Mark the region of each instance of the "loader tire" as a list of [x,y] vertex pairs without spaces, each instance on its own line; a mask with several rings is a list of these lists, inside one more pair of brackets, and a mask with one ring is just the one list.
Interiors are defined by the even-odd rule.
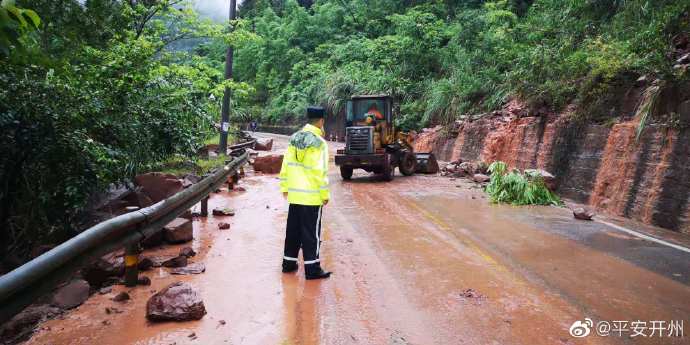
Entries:
[[391,161],[391,155],[387,155],[384,165],[382,169],[382,173],[381,175],[384,181],[392,181],[394,178],[395,171],[395,167]]
[[409,176],[413,175],[416,169],[416,159],[415,155],[411,152],[403,152],[398,166],[401,173],[405,176]]
[[353,169],[354,168],[350,167],[341,166],[340,169],[341,176],[343,179],[344,180],[351,180],[353,173]]

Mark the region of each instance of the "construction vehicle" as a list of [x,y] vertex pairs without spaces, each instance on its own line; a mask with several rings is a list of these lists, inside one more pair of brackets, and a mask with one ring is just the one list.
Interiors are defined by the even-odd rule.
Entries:
[[335,163],[340,169],[341,175],[344,180],[351,180],[354,169],[361,169],[381,175],[384,180],[390,181],[394,178],[396,166],[404,176],[410,176],[416,172],[427,173],[436,173],[439,168],[433,153],[414,154],[411,135],[397,130],[394,123],[393,100],[390,95],[354,95],[347,103],[346,110],[346,144],[344,149],[338,150],[335,159]]

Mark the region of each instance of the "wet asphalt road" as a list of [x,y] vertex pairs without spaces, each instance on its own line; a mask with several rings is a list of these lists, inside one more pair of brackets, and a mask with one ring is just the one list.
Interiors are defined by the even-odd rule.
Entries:
[[[211,217],[196,221],[194,247],[200,254],[191,261],[204,261],[208,271],[198,276],[171,276],[164,267],[148,273],[153,286],[128,289],[117,285],[111,294],[96,295],[60,320],[48,321],[28,343],[37,344],[422,344],[690,344],[690,254],[636,237],[597,222],[575,221],[568,209],[549,207],[514,207],[489,204],[482,191],[467,181],[428,176],[398,177],[392,182],[382,182],[362,171],[355,174],[353,181],[343,182],[334,166],[330,172],[333,200],[324,210],[323,266],[336,272],[329,281],[304,281],[302,269],[296,275],[279,273],[287,205],[280,195],[276,176],[250,174],[240,183],[247,191],[214,193],[210,206],[227,206],[237,210],[236,217]],[[197,322],[150,324],[145,319],[145,304],[149,295],[176,280],[188,281],[200,290],[209,314]],[[620,335],[613,330],[608,336],[597,335],[594,328],[586,338],[573,338],[568,332],[573,322],[587,318],[598,322],[628,321]],[[685,338],[655,334],[650,337],[652,321],[683,321]],[[133,300],[123,304],[109,300],[118,291],[130,291]],[[177,253],[179,245],[146,252],[149,256]],[[645,337],[633,335],[632,322],[645,322]],[[275,150],[285,149],[285,136],[270,136],[276,138]],[[217,222],[231,222],[230,230],[218,230]],[[116,307],[121,313],[105,314],[104,307]],[[672,236],[682,242],[688,238]]]

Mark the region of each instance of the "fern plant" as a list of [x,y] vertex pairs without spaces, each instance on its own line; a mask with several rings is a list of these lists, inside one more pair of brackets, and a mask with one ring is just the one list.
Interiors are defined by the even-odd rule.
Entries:
[[516,169],[509,171],[506,163],[499,161],[495,161],[490,165],[488,170],[491,174],[491,178],[490,182],[486,188],[486,192],[490,195],[491,202],[496,203],[508,203],[514,205],[552,205],[556,206],[563,205],[559,197],[547,188],[542,177],[538,174],[532,173],[522,173]]

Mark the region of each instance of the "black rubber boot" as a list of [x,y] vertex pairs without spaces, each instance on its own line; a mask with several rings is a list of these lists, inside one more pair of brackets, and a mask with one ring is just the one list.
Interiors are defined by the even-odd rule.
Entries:
[[282,267],[282,272],[285,273],[290,273],[294,272],[298,270],[298,265],[296,261],[283,260]]
[[307,280],[322,279],[329,278],[332,272],[325,271],[319,266],[321,265],[309,265],[305,267],[305,276]]

